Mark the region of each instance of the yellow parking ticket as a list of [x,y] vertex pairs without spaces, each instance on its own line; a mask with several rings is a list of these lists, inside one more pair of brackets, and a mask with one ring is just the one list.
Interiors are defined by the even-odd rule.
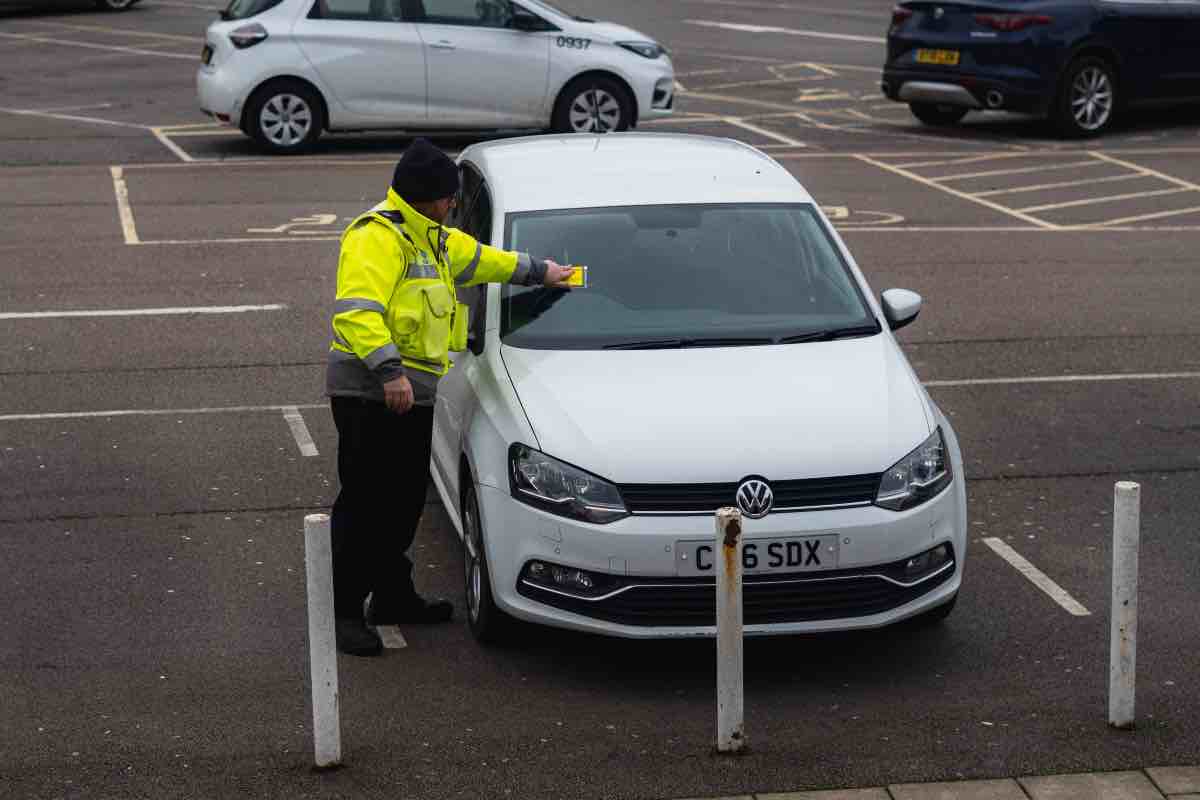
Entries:
[[566,285],[573,288],[586,288],[588,285],[588,267],[581,265],[571,265],[575,270],[566,281]]

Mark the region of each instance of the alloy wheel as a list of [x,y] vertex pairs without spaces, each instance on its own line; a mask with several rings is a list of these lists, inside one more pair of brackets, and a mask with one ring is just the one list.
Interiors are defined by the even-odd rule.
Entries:
[[294,94],[282,93],[273,96],[264,104],[259,116],[260,127],[265,137],[273,144],[280,147],[294,147],[304,142],[313,126],[313,111],[304,99]]
[[615,96],[600,88],[589,88],[577,96],[571,104],[569,114],[570,125],[575,132],[586,133],[607,133],[617,130],[621,123],[621,105]]
[[1105,70],[1098,66],[1090,66],[1079,72],[1073,82],[1070,98],[1071,112],[1077,125],[1083,131],[1096,131],[1103,127],[1112,115],[1114,93],[1111,79]]
[[480,613],[483,575],[481,543],[473,503],[469,502],[464,504],[463,515],[464,539],[464,556],[468,612],[473,621],[478,621]]

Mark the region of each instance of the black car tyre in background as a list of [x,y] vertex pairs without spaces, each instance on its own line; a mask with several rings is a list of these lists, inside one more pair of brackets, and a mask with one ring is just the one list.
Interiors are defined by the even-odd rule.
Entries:
[[617,81],[602,75],[586,75],[572,81],[561,91],[552,115],[552,130],[562,133],[605,133],[630,130],[633,126],[635,105],[626,88]]
[[933,609],[916,616],[912,621],[915,627],[932,627],[937,625],[944,621],[950,616],[956,605],[958,597],[957,591],[948,601]]
[[1064,72],[1052,114],[1052,118],[1063,135],[1072,138],[1082,138],[1100,135],[1110,127],[1115,115],[1117,99],[1117,83],[1115,71],[1108,61],[1094,56],[1084,56],[1071,63]]
[[325,107],[319,94],[306,83],[296,80],[282,79],[269,82],[258,88],[248,101],[243,119],[243,130],[265,149],[276,154],[300,153],[309,150],[320,136],[325,126]]
[[128,10],[140,0],[95,0],[95,5],[100,9],[110,11],[121,11]]
[[946,127],[955,125],[961,121],[969,110],[959,106],[943,105],[928,103],[910,103],[909,106],[911,111],[916,118],[927,125],[939,127]]
[[476,640],[486,645],[499,645],[510,638],[514,620],[498,608],[493,597],[481,522],[475,488],[470,484],[463,493],[461,516],[463,531],[465,586],[467,602],[467,617],[470,630]]

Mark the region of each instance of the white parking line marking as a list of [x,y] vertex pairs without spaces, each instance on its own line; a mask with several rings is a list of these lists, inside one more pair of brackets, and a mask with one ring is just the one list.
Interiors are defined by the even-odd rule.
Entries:
[[197,62],[198,58],[194,55],[176,54],[115,45],[108,45],[72,40],[68,40],[24,34],[0,33],[0,37],[57,45],[75,47],[87,49],[94,49],[140,55],[146,55]]
[[94,317],[123,317],[152,316],[230,314],[263,311],[284,311],[288,306],[281,304],[265,304],[258,305],[179,307],[128,309],[74,310],[27,312],[12,312],[0,313],[0,320]]
[[1080,383],[1122,381],[1185,380],[1200,379],[1200,372],[1165,372],[1161,373],[1129,373],[1038,376],[926,381],[924,387],[948,387],[1064,383]]
[[739,128],[758,134],[762,136],[793,147],[804,148],[809,146],[805,143],[747,122],[737,117],[723,117],[722,121]]
[[0,111],[17,115],[36,116],[106,125],[120,127],[130,127],[149,131],[149,126],[140,124],[85,116],[67,114],[29,109],[19,109],[0,107]]
[[896,166],[903,169],[910,169],[940,166],[953,166],[1014,157],[1022,155],[1021,153],[1001,153],[999,154],[989,154],[944,160],[917,162],[897,164]]
[[171,140],[160,128],[154,127],[150,129],[155,138],[174,154],[184,162],[189,163],[196,160],[178,145]]
[[403,649],[407,647],[407,642],[397,626],[391,625],[382,625],[376,627],[376,631],[382,641],[383,645],[386,649]]
[[1162,196],[1194,191],[1183,186],[1170,189],[1138,192],[1098,197],[1022,208],[1017,209],[1024,213],[1029,213],[1121,201],[1126,200]]
[[297,407],[289,406],[282,409],[282,414],[290,429],[298,447],[302,455],[306,457],[318,456],[319,452],[314,442],[302,415]]
[[974,179],[978,178],[1020,174],[1064,169],[1103,166],[1104,164],[1095,160],[1089,160],[1060,164],[1044,165],[1040,166],[987,171],[944,176],[929,179],[936,182],[942,182]]
[[146,31],[91,25],[71,24],[38,20],[27,20],[34,24],[72,30],[101,32],[120,35],[137,37],[161,39],[171,41],[184,42],[194,46],[197,41],[197,37]]
[[894,166],[873,158],[861,154],[856,156],[859,160],[877,167],[968,201],[976,203],[1041,228],[1052,229],[1059,227],[1052,224],[1031,216],[1023,214],[1012,209],[941,184],[912,172]]
[[1002,540],[994,537],[982,539],[993,551],[1016,569],[1073,616],[1089,616],[1091,613],[1067,592]]
[[141,417],[268,412],[278,413],[290,408],[309,410],[327,408],[327,404],[295,404],[285,405],[239,406],[166,409],[128,409],[85,412],[69,412],[14,414],[0,415],[0,422],[16,422],[124,417]]
[[142,241],[135,243],[141,246],[158,245],[176,246],[193,245],[226,244],[244,244],[314,242],[340,241],[341,235],[317,235],[285,237],[270,237],[266,236],[254,238],[248,237],[215,238],[207,239],[151,240]]
[[1033,192],[1063,188],[1070,188],[1104,183],[1124,181],[1138,178],[1153,177],[1145,173],[1132,173],[1077,181],[1077,180],[1010,188],[991,190],[973,193],[975,197],[986,197],[1009,194]]
[[1200,184],[1192,182],[1112,156],[1106,153],[1098,151],[1089,151],[1089,155],[1107,162],[1159,178],[1165,181],[1180,186],[1200,190]]
[[685,24],[750,33],[774,33],[786,35],[875,44],[885,44],[886,40],[881,37],[844,34],[773,26],[753,25],[704,20],[684,20]]
[[110,167],[118,209],[118,214],[126,244],[138,244],[140,240],[137,231],[129,199],[127,186],[123,176],[123,168],[118,166]]
[[1132,223],[1183,215],[1200,212],[1200,206],[1194,206],[1194,207],[1120,218],[1094,223],[1093,226],[1126,225]]

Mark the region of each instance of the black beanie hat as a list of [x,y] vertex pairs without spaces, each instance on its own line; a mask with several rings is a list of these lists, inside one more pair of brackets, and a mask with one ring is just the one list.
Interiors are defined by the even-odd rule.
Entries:
[[417,138],[406,149],[396,166],[391,186],[398,195],[408,202],[429,202],[453,196],[458,192],[460,185],[459,171],[455,162],[425,138]]

